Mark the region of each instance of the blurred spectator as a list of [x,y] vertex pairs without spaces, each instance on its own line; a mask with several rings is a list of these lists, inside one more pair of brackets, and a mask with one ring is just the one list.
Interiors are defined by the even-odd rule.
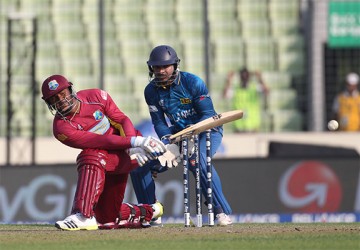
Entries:
[[358,88],[359,80],[359,75],[355,73],[349,73],[346,77],[346,85],[345,90],[337,95],[334,101],[332,109],[333,113],[333,118],[339,122],[339,131],[360,131],[360,97]]
[[228,74],[225,87],[223,91],[223,98],[228,99],[232,99],[232,105],[233,109],[240,109],[244,111],[244,118],[240,120],[233,122],[234,126],[235,132],[256,132],[260,130],[261,124],[262,110],[266,108],[266,97],[269,91],[269,90],[263,80],[260,72],[251,72],[245,67],[236,72],[232,71]]

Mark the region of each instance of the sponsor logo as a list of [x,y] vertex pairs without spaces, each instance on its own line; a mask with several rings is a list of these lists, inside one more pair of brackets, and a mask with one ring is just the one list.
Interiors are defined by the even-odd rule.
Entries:
[[57,81],[55,80],[53,80],[49,82],[48,85],[49,89],[52,90],[56,90],[57,89],[59,85]]
[[102,89],[100,93],[102,98],[102,99],[107,100],[107,96],[108,96],[107,92],[106,92],[103,90]]
[[192,102],[191,99],[187,98],[180,98],[181,105],[182,104],[190,104]]
[[326,222],[337,223],[343,222],[348,223],[352,223],[357,221],[356,214],[352,213],[329,213],[313,214],[309,214],[305,213],[307,214],[293,214],[291,217],[291,221],[289,222],[300,223],[322,223]]
[[285,206],[298,212],[312,213],[325,212],[335,212],[339,210],[342,198],[342,188],[339,180],[335,172],[328,166],[322,162],[314,161],[303,161],[292,166],[284,173],[280,180],[279,187],[279,197],[281,201]]
[[218,120],[223,116],[221,114],[217,114],[217,115],[212,116],[213,120]]
[[[71,209],[76,187],[76,181],[69,180],[69,177],[55,174],[41,174],[43,175],[33,176],[25,183],[22,182],[16,183],[16,189],[14,190],[7,186],[0,185],[0,222],[10,223],[18,221],[45,222],[54,221],[65,218]],[[163,184],[156,182],[157,192],[157,199],[163,200],[170,195],[173,197],[173,208],[168,210],[170,213],[178,216],[182,214],[183,190],[183,185],[178,181],[171,180]],[[125,191],[124,199],[132,203],[137,203],[135,194],[132,189],[132,185],[127,184]],[[32,175],[32,171],[28,170],[27,175]]]
[[66,135],[62,134],[58,134],[57,137],[58,140],[61,141],[65,141],[68,137]]
[[106,165],[106,161],[103,159],[100,160],[101,165],[105,167]]
[[[95,119],[97,119],[96,115],[97,116],[99,117],[97,118],[102,120],[95,125],[95,126],[90,129],[89,128],[89,132],[92,132],[98,134],[105,134],[108,130],[110,127],[110,122],[104,114],[103,116],[103,113],[99,111],[95,111],[93,115],[94,115]],[[99,112],[99,114],[95,114],[98,112]],[[101,119],[102,118],[104,119]]]

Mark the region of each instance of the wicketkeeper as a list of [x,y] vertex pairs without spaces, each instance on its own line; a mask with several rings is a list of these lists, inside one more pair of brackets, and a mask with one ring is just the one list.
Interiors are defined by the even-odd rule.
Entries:
[[[191,125],[216,115],[212,101],[205,84],[198,76],[187,72],[183,72],[179,70],[179,65],[180,61],[175,50],[171,47],[167,45],[161,45],[154,48],[151,52],[147,63],[149,70],[150,82],[146,87],[144,93],[153,125],[158,136],[165,144],[170,145],[169,136],[178,132]],[[141,168],[138,168],[131,172],[131,177],[139,203],[151,203],[156,202],[154,181],[152,178],[152,172],[160,172],[167,169],[162,168],[157,164],[150,163]],[[226,199],[222,191],[222,187],[220,179],[214,167],[213,170],[213,195],[214,211],[218,224],[224,226],[233,224],[229,216],[232,212],[231,208]],[[204,196],[206,197],[206,183],[207,179],[206,156],[206,140],[205,132],[199,135],[200,166],[201,188]],[[222,140],[223,127],[219,126],[211,130],[211,155],[213,156],[220,145]],[[165,164],[170,168],[173,167],[175,161],[169,161]],[[152,223],[161,225],[160,217]],[[190,166],[190,170],[194,173],[194,166]],[[189,161],[194,163],[193,158]]]

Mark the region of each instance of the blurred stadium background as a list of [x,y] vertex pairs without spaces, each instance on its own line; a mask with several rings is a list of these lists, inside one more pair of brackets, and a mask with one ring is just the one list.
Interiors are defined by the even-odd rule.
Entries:
[[[0,7],[0,58],[0,112],[0,138],[27,137],[31,140],[51,136],[52,116],[42,101],[39,92],[42,81],[51,74],[63,74],[73,82],[76,90],[97,87],[107,90],[123,111],[137,124],[149,118],[147,107],[143,98],[143,88],[148,83],[147,62],[149,53],[154,46],[161,44],[171,44],[177,51],[181,60],[181,70],[192,72],[202,77],[208,85],[218,112],[231,109],[231,100],[223,100],[222,93],[228,72],[245,66],[252,71],[260,71],[270,90],[260,132],[269,133],[279,132],[326,131],[326,125],[330,115],[331,103],[336,93],[342,90],[345,76],[350,71],[360,72],[359,22],[349,23],[349,29],[353,29],[353,35],[332,35],[337,26],[329,21],[336,8],[345,8],[345,13],[359,13],[358,1],[302,0],[228,0],[221,2],[214,0],[202,1],[172,0],[2,0]],[[233,133],[232,125],[227,125],[225,133]]]
[[360,152],[360,133],[327,132],[326,125],[330,117],[331,104],[336,93],[343,89],[345,75],[352,71],[360,74],[360,0],[354,0],[128,0],[0,0],[0,147],[1,151],[0,164],[7,165],[47,163],[73,163],[78,151],[63,147],[52,138],[52,116],[40,97],[40,85],[46,77],[53,74],[63,74],[75,84],[75,90],[87,88],[102,88],[108,91],[121,109],[138,125],[143,125],[149,117],[142,91],[148,82],[148,71],[146,63],[152,47],[161,44],[168,44],[175,48],[181,60],[180,68],[199,75],[206,81],[218,113],[231,109],[231,104],[221,96],[228,72],[245,66],[252,71],[260,71],[271,92],[268,101],[268,107],[264,112],[264,121],[260,133],[235,134],[231,126],[227,124],[224,140],[225,148],[220,157],[260,157],[268,155],[268,144],[269,140],[341,146],[345,146]]
[[[6,118],[6,90],[8,59],[9,52],[7,40],[10,33],[11,49],[11,97],[15,134],[28,135],[31,131],[28,117],[31,112],[31,64],[34,60],[34,73],[37,91],[43,80],[48,76],[55,73],[64,74],[74,82],[77,89],[101,87],[110,92],[123,110],[128,113],[135,123],[148,118],[148,112],[143,100],[143,90],[148,81],[146,61],[152,48],[159,44],[170,44],[177,50],[182,60],[180,69],[200,75],[208,84],[219,112],[227,110],[229,103],[220,99],[227,73],[231,70],[237,70],[244,66],[263,73],[265,82],[269,85],[272,93],[269,98],[269,114],[273,117],[271,131],[320,131],[325,129],[330,105],[335,93],[341,89],[344,76],[349,71],[360,71],[359,46],[335,49],[329,46],[327,32],[328,0],[228,0],[221,3],[214,0],[205,1],[173,0],[72,0],[1,0],[1,7],[1,136],[5,136]],[[51,132],[51,116],[46,110],[40,99],[36,97],[36,117],[37,123],[36,132],[38,136],[49,136]],[[33,26],[31,17],[36,18],[36,54],[32,52]],[[8,34],[7,18],[12,20],[13,30]],[[207,2],[207,24],[204,20],[204,2]],[[263,131],[269,131],[270,127],[264,126]]]

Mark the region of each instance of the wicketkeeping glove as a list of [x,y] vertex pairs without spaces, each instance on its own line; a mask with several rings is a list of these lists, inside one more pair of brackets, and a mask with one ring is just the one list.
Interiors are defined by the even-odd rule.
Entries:
[[179,147],[175,144],[168,144],[164,147],[166,147],[167,151],[162,155],[157,158],[162,166],[166,166],[169,168],[177,167],[179,163],[181,160]]
[[145,137],[138,136],[136,137],[132,137],[131,140],[132,147],[140,147],[150,154],[154,157],[156,157],[162,155],[166,150],[165,145],[159,140],[151,136]]
[[128,155],[129,155],[132,160],[135,159],[140,167],[141,167],[150,160],[156,159],[153,156],[148,153],[143,149],[139,147],[137,148],[131,148],[127,150]]

